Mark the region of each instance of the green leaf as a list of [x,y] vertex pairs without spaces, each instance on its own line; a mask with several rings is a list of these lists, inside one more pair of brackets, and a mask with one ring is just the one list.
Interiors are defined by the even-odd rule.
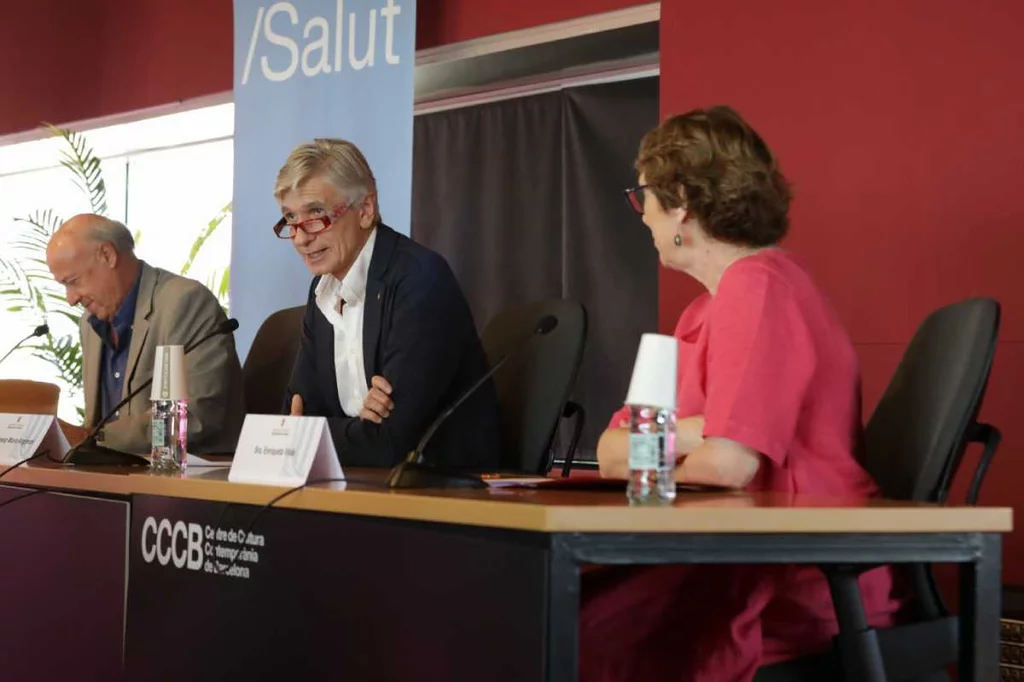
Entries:
[[210,220],[206,227],[197,237],[191,246],[189,255],[180,271],[182,276],[186,276],[190,270],[197,256],[206,242],[215,232],[221,223],[231,214],[232,206],[229,201],[219,212],[214,218]]
[[72,130],[57,127],[50,124],[45,124],[52,134],[61,138],[66,142],[69,149],[61,150],[61,165],[72,172],[76,183],[89,199],[92,212],[101,215],[107,215],[106,189],[101,170],[101,162],[87,142],[83,134]]
[[219,298],[223,300],[227,300],[230,289],[230,265],[224,268],[218,288],[216,292]]
[[48,335],[45,340],[27,347],[32,350],[34,356],[47,362],[55,367],[61,380],[73,389],[81,391],[82,385],[82,356],[80,344],[74,337],[67,335],[58,338]]
[[80,325],[81,315],[82,314],[71,311],[65,310],[55,310],[50,312],[63,317],[67,319],[71,322],[76,326]]
[[32,234],[36,234],[45,239],[47,239],[59,228],[63,221],[52,209],[47,209],[43,211],[37,210],[27,217],[21,218],[15,218],[15,220],[27,223],[34,228]]

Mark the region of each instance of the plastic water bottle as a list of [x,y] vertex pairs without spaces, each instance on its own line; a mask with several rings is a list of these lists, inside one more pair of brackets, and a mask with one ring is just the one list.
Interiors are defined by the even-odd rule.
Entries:
[[671,410],[646,406],[630,406],[629,444],[628,455],[629,477],[627,488],[627,497],[632,505],[671,503],[676,497],[674,474],[676,460],[675,453],[675,413]]
[[184,472],[187,464],[187,443],[188,391],[184,347],[180,345],[158,345],[155,352],[151,397],[151,452],[150,469],[155,472],[176,473]]
[[187,464],[187,431],[188,401],[184,399],[178,400],[153,400],[151,411],[152,436],[151,445],[151,470],[164,472],[184,472]]

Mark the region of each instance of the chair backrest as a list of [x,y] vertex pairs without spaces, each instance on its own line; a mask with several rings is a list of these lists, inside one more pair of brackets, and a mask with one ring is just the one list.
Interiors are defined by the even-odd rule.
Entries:
[[941,308],[927,317],[916,332],[865,429],[865,465],[886,497],[903,500],[943,502],[967,445],[968,437],[979,411],[993,361],[1000,318],[1000,305],[992,299],[978,298],[964,301]]
[[300,345],[305,306],[298,306],[277,311],[269,316],[260,327],[254,339],[243,366],[246,412],[254,414],[279,414],[283,409],[287,386]]
[[492,365],[534,329],[541,318],[551,315],[559,322],[549,334],[533,338],[517,351],[495,375],[502,430],[502,468],[532,473],[546,473],[553,461],[551,446],[563,410],[573,388],[582,358],[587,332],[587,316],[584,307],[578,302],[562,299],[550,299],[512,307],[496,315],[487,325],[482,334],[482,342],[489,361]]
[[[992,299],[972,299],[944,307],[930,314],[917,330],[865,430],[865,465],[887,498],[917,501],[944,502],[975,427],[994,357],[1000,318],[1000,305]],[[901,567],[914,595],[913,607],[919,619],[937,619],[948,613],[929,564],[912,564]],[[986,461],[975,475],[978,484],[985,471]]]
[[60,392],[60,388],[52,383],[15,379],[0,380],[0,413],[13,413],[57,415]]

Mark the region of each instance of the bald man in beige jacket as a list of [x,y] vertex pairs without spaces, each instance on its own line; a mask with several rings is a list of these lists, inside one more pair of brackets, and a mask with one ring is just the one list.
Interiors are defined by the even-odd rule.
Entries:
[[[132,234],[123,224],[98,215],[82,214],[66,222],[52,237],[47,250],[47,264],[56,281],[66,288],[68,303],[85,307],[80,324],[85,402],[85,430],[91,429],[112,408],[138,386],[152,378],[155,350],[158,345],[188,345],[208,334],[227,319],[214,294],[197,282],[148,265],[135,256]],[[244,416],[243,375],[231,333],[206,340],[186,357],[189,400],[188,451],[197,454],[234,452]],[[131,453],[151,453],[150,390],[143,390],[118,412],[114,420],[104,427],[98,440],[107,447]]]

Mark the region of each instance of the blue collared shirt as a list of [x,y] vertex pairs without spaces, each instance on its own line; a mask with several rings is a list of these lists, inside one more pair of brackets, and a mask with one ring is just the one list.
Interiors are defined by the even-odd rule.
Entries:
[[[99,418],[105,415],[121,400],[132,334],[132,330],[141,277],[141,269],[133,287],[122,302],[111,322],[102,321],[93,316],[88,317],[89,323],[102,341],[100,367],[100,408],[98,412]],[[117,346],[114,345],[114,334],[116,330]]]

